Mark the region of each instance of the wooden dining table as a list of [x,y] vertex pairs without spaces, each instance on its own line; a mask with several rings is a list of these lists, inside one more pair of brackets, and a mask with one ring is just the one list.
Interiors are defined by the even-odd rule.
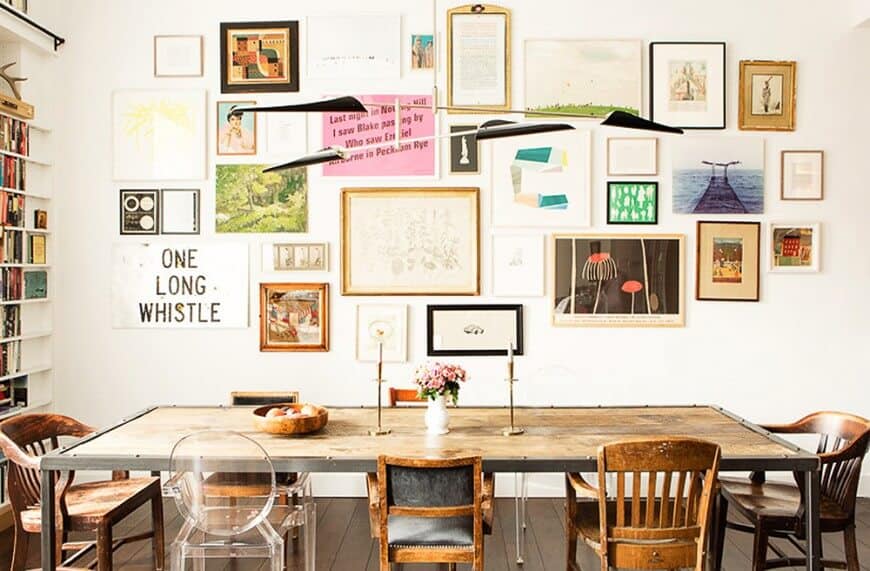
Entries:
[[[821,538],[819,523],[819,458],[718,406],[519,407],[515,409],[515,424],[526,429],[522,435],[506,436],[501,432],[510,422],[509,409],[500,407],[458,407],[450,409],[450,433],[438,436],[426,435],[421,408],[384,408],[382,424],[392,432],[382,436],[370,436],[368,431],[377,424],[377,409],[368,407],[329,407],[329,422],[323,430],[309,435],[275,436],[254,430],[251,407],[183,406],[153,406],[91,435],[41,457],[41,499],[42,521],[55,521],[56,512],[54,482],[56,472],[104,470],[167,471],[173,444],[188,433],[209,429],[231,430],[247,435],[262,445],[271,458],[276,472],[374,472],[379,454],[412,457],[446,457],[480,455],[486,472],[529,473],[595,472],[598,445],[622,439],[659,436],[690,436],[717,442],[722,448],[720,471],[776,471],[796,473],[805,483],[807,555],[807,570],[820,570]],[[201,450],[201,455],[219,462],[222,470],[251,465],[237,452],[223,445]],[[54,543],[57,535],[54,526],[45,525],[41,538],[42,570],[56,570]]]

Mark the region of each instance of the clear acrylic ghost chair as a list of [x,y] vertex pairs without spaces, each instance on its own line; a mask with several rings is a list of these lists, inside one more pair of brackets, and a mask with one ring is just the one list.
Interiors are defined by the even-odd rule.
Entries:
[[[170,458],[170,477],[165,486],[165,493],[174,498],[184,523],[170,550],[172,571],[184,571],[187,561],[192,561],[194,570],[204,570],[206,558],[248,558],[269,559],[269,571],[283,571],[286,560],[284,537],[291,528],[303,527],[303,557],[295,557],[306,571],[314,571],[314,556],[316,512],[310,491],[310,481],[306,475],[289,485],[277,485],[274,467],[266,451],[256,442],[243,434],[221,430],[206,430],[186,435],[174,445]],[[294,505],[277,505],[276,498],[297,496],[301,502]],[[233,481],[231,486],[220,486],[220,481]]]

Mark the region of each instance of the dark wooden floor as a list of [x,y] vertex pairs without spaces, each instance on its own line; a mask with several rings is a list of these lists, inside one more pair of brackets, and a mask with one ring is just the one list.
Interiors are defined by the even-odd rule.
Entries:
[[[564,569],[564,528],[562,499],[530,499],[526,547],[526,563],[520,567],[515,562],[514,510],[512,500],[497,500],[494,534],[486,538],[486,570],[504,570],[547,571]],[[377,545],[369,537],[367,505],[364,499],[321,499],[317,501],[318,518],[317,537],[317,569],[339,571],[377,570]],[[751,536],[729,532],[723,568],[728,571],[742,571],[750,568]],[[136,571],[152,569],[149,543],[142,542],[121,548],[115,555],[115,570]],[[858,538],[862,569],[870,569],[870,499],[859,500],[858,518],[859,522]],[[9,570],[12,545],[11,532],[0,533],[0,570]],[[265,565],[254,561],[240,562],[237,566],[214,560],[206,568],[246,571],[265,569]],[[166,503],[167,530],[167,547],[178,530],[181,521],[172,503]],[[843,558],[841,535],[831,535],[824,538],[824,552],[827,557]],[[126,529],[144,529],[149,515],[141,510],[131,515],[122,525]],[[599,569],[597,561],[589,552],[583,552],[580,561],[584,569]],[[29,568],[39,564],[38,542],[34,539],[30,546]],[[407,570],[434,571],[439,568],[434,565],[405,565]]]

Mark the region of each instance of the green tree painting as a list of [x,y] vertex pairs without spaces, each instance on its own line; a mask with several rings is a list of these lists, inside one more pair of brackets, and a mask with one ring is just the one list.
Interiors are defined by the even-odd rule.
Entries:
[[308,224],[307,203],[307,172],[305,168],[291,169],[277,172],[263,173],[265,165],[249,164],[235,164],[216,166],[216,233],[251,233],[306,232]]

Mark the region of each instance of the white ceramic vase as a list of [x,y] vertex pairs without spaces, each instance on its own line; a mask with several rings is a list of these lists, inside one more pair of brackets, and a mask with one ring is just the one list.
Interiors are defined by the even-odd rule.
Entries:
[[427,434],[432,435],[442,435],[449,432],[449,414],[447,409],[445,396],[442,395],[429,400],[425,416],[425,422],[427,430]]

